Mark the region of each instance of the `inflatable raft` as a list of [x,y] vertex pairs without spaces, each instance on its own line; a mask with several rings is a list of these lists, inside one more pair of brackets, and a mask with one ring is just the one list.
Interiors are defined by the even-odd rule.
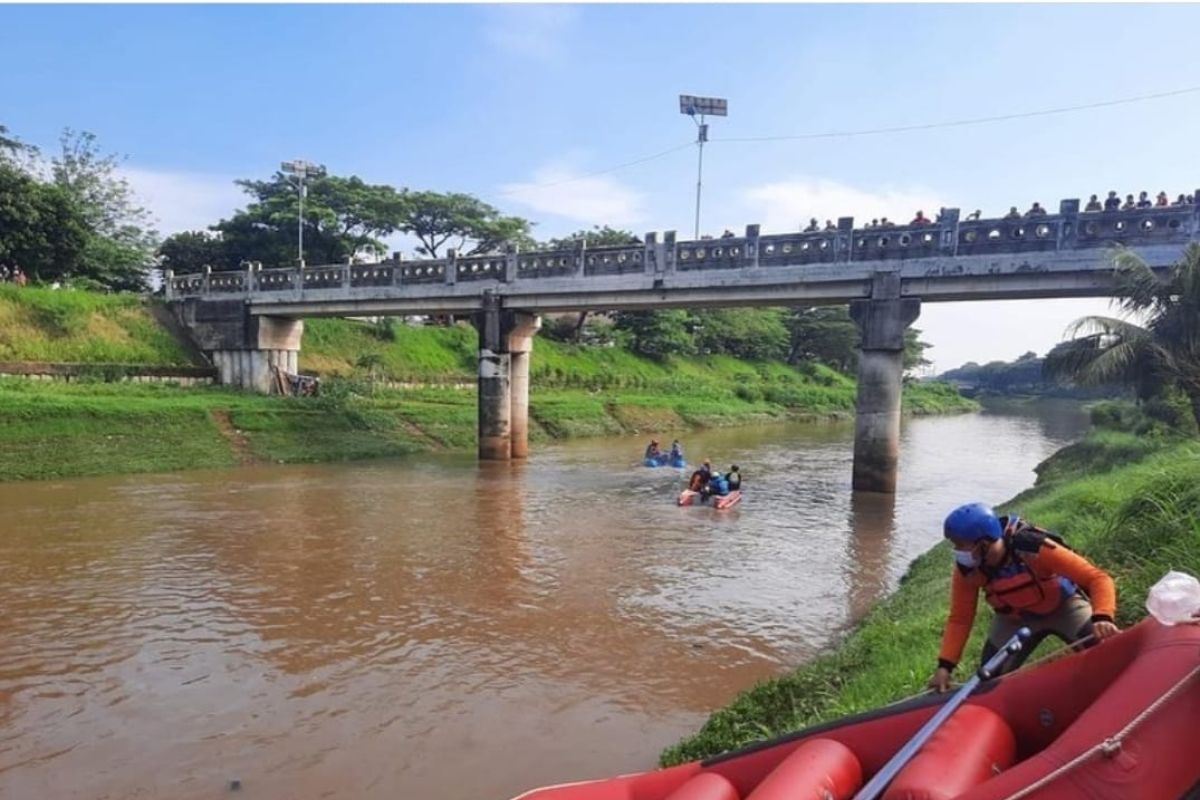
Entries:
[[[1087,651],[1069,655],[986,683],[960,707],[889,784],[881,800],[1194,800],[1200,797],[1200,746],[1195,735],[1200,714],[1200,625],[1166,626],[1149,619]],[[939,708],[949,695],[925,695],[895,705],[820,725],[713,758],[661,770],[535,790],[516,800],[850,800]]]
[[672,459],[669,453],[661,453],[656,457],[650,457],[644,458],[643,462],[646,467],[653,467],[670,466],[676,468],[683,468],[687,465],[683,456]]
[[[734,490],[725,495],[713,495],[710,500],[712,507],[719,510],[732,507],[742,500],[742,492],[739,490]],[[679,506],[701,505],[701,493],[690,490],[684,490],[680,495],[677,502]]]

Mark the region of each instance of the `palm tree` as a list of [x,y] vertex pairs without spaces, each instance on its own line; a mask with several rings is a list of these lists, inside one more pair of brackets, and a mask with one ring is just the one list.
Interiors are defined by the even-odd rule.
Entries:
[[1049,376],[1066,378],[1080,385],[1124,384],[1132,387],[1140,399],[1150,398],[1174,386],[1188,397],[1197,422],[1200,426],[1200,244],[1191,243],[1179,261],[1160,275],[1132,251],[1122,248],[1114,256],[1114,302],[1127,318],[1089,316],[1076,320],[1066,333],[1073,338],[1047,355],[1044,368]]

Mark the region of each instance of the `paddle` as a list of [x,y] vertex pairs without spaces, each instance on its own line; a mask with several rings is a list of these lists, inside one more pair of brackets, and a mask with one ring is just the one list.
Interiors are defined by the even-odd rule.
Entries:
[[853,800],[875,800],[906,764],[910,761],[933,734],[973,692],[983,680],[991,679],[1007,658],[1023,649],[1031,636],[1031,631],[1023,626],[1017,633],[962,686],[947,700],[939,711],[922,726],[919,730],[854,797]]

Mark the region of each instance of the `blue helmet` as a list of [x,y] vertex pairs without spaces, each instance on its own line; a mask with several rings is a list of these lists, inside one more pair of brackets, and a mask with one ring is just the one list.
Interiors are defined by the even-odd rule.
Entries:
[[997,540],[1001,538],[1002,532],[1000,521],[991,507],[983,503],[971,503],[957,507],[944,520],[944,537],[973,542],[984,540]]

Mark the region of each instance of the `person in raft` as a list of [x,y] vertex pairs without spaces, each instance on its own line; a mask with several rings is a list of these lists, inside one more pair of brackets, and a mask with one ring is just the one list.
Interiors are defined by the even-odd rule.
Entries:
[[956,564],[952,577],[950,613],[944,629],[938,665],[927,685],[941,694],[950,688],[951,674],[960,659],[972,628],[980,589],[995,612],[980,663],[985,663],[1024,625],[1034,634],[1028,646],[1003,664],[1002,673],[1018,668],[1041,640],[1052,634],[1069,644],[1092,636],[1086,647],[1120,632],[1113,620],[1116,608],[1116,592],[1113,578],[1046,532],[1015,516],[999,516],[984,503],[971,503],[956,508],[944,520],[944,535],[953,545]]
[[673,440],[669,455],[672,462],[683,460],[683,452],[679,440]]
[[740,471],[738,465],[734,464],[725,476],[728,482],[728,487],[730,492],[736,491],[740,490],[741,480]]
[[689,490],[696,492],[702,492],[703,488],[707,486],[711,478],[712,472],[711,464],[709,460],[705,459],[702,464],[692,475],[689,481]]
[[645,450],[644,458],[647,460],[656,460],[661,454],[658,441],[656,440],[652,440]]

